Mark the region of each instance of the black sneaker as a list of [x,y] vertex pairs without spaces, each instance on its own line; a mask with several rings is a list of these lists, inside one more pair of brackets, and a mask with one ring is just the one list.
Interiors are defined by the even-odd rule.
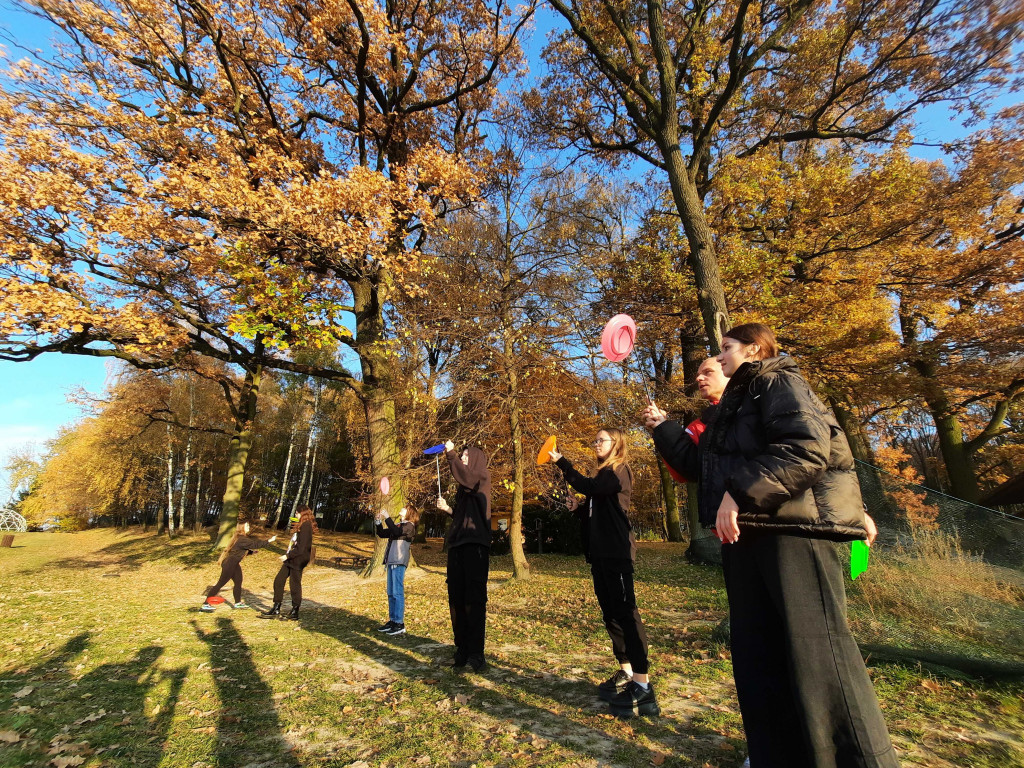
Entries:
[[395,624],[392,620],[388,620],[386,623],[376,628],[376,631],[381,632],[389,632]]
[[610,702],[611,713],[622,718],[627,718],[639,715],[646,715],[655,716],[660,714],[660,708],[656,701],[655,692],[652,684],[648,684],[647,690],[642,689],[636,682],[630,681],[624,690],[613,698]]
[[391,629],[386,632],[389,636],[393,636],[406,633],[406,629],[404,623],[394,623],[391,628]]
[[620,668],[607,680],[598,685],[598,692],[599,696],[603,701],[610,702],[618,694],[625,690],[626,686],[633,678]]
[[481,672],[487,667],[487,663],[483,654],[472,654],[468,656],[467,660],[474,672]]

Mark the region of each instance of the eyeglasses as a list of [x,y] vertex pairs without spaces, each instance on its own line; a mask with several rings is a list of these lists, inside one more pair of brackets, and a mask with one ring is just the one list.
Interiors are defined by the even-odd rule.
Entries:
[[600,445],[605,442],[612,442],[612,438],[601,438],[593,441],[592,446],[596,446]]

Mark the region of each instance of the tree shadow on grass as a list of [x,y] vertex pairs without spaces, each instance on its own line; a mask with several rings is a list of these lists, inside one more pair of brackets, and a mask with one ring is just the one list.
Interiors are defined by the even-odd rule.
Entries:
[[100,550],[99,554],[117,557],[131,569],[137,568],[144,564],[159,561],[166,561],[184,569],[204,568],[215,562],[220,553],[212,548],[213,541],[206,535],[189,535],[170,540],[163,536],[152,535],[143,537],[133,536],[112,544]]
[[[29,669],[19,669],[4,679],[15,687],[5,686],[0,697],[0,730],[13,730],[26,735],[25,740],[9,748],[0,759],[0,766],[43,764],[60,757],[99,755],[103,762],[136,766],[156,766],[161,763],[174,712],[187,671],[185,667],[162,669],[157,664],[165,650],[160,646],[150,645],[139,648],[128,661],[101,664],[76,680],[71,665],[89,646],[89,633],[81,633],[67,641],[55,655]],[[32,687],[30,692],[10,701],[11,696]]]
[[260,675],[251,652],[230,618],[217,616],[215,630],[205,630],[193,619],[192,626],[198,639],[208,646],[210,663],[220,705],[215,726],[216,744],[212,762],[219,768],[257,764],[282,768],[299,765],[282,736],[282,728],[274,703],[273,691]]
[[[410,634],[390,637],[377,632],[373,621],[342,609],[334,609],[319,622],[302,623],[305,629],[322,633],[343,643],[407,680],[428,685],[445,696],[436,705],[443,707],[446,700],[455,702],[481,721],[477,730],[486,730],[486,723],[513,725],[561,745],[576,754],[579,761],[593,760],[602,765],[611,762],[647,764],[687,749],[691,752],[680,765],[704,765],[708,751],[694,747],[694,739],[704,738],[719,744],[722,740],[718,734],[698,729],[673,717],[634,718],[629,725],[655,744],[650,747],[614,733],[617,727],[601,728],[600,722],[592,724],[580,721],[609,713],[607,707],[596,698],[591,682],[561,678],[527,666],[492,663],[483,674],[453,672],[442,665],[450,659],[451,647],[426,637]],[[446,742],[457,744],[464,741],[463,733],[446,733]],[[478,754],[459,755],[468,765],[483,758]],[[550,705],[537,705],[537,696],[550,700]],[[395,760],[395,755],[377,754],[378,758]],[[430,656],[429,663],[417,657],[417,653]],[[470,730],[461,716],[457,723]],[[721,758],[721,752],[712,749],[715,757]]]
[[129,534],[124,538],[88,554],[70,557],[61,557],[40,565],[34,565],[19,572],[20,575],[34,574],[63,570],[105,570],[112,576],[127,572],[134,572],[151,563],[166,562],[179,569],[189,570],[209,567],[216,564],[219,553],[211,548],[211,541],[206,536],[183,538],[170,542],[163,536],[141,536]]

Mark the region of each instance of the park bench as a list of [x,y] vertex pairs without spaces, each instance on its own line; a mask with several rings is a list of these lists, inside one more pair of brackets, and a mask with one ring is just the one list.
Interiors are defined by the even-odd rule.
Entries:
[[336,556],[331,558],[331,561],[336,565],[340,567],[353,567],[358,568],[365,567],[369,562],[369,557],[358,555],[353,555],[351,556]]

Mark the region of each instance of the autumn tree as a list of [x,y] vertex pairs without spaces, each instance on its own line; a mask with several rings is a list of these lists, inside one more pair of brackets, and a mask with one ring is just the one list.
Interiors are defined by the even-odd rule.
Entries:
[[[448,222],[448,237],[436,245],[437,259],[417,313],[456,348],[458,374],[449,378],[456,389],[446,395],[472,398],[496,456],[492,467],[500,466],[508,474],[495,483],[496,493],[507,491],[510,512],[509,533],[515,579],[529,578],[529,568],[522,545],[523,505],[537,450],[546,438],[552,397],[558,397],[570,418],[586,409],[568,377],[559,383],[555,374],[570,354],[572,327],[567,318],[579,316],[589,297],[584,288],[602,253],[600,232],[608,189],[593,178],[531,166],[532,159],[523,142],[508,131],[489,173],[483,202]],[[530,386],[545,369],[550,389]]]
[[1021,341],[1022,213],[1019,117],[1012,109],[990,128],[964,141],[958,153],[947,161],[924,161],[910,156],[907,136],[883,154],[803,151],[760,155],[730,163],[719,173],[711,198],[720,252],[733,286],[733,305],[746,315],[773,325],[787,350],[797,354],[843,424],[857,459],[872,461],[870,443],[860,421],[896,408],[924,407],[933,422],[950,491],[961,498],[975,501],[979,490],[972,458],[979,450],[1010,429],[1006,422],[1011,408],[1024,394],[1019,351]]
[[[364,403],[374,475],[389,475],[398,465],[384,309],[394,286],[415,270],[418,248],[448,205],[474,193],[480,117],[519,55],[516,35],[533,11],[480,0],[449,6],[364,5],[346,2],[282,4],[252,0],[227,7],[163,0],[139,8],[132,0],[42,0],[21,6],[52,23],[63,37],[50,61],[37,56],[11,66],[0,103],[3,127],[2,234],[0,352],[5,359],[28,359],[46,352],[116,356],[143,367],[162,367],[192,352],[239,366],[246,375],[236,406],[236,425],[219,544],[231,536],[263,370],[274,368],[346,382]],[[341,343],[355,351],[360,371],[301,365],[289,350]],[[401,482],[394,485],[392,502],[401,504]]]
[[[695,395],[697,370],[707,355],[695,288],[686,262],[687,244],[678,217],[667,195],[658,195],[655,187],[653,200],[648,200],[639,228],[632,237],[628,248],[620,250],[610,266],[614,278],[607,287],[604,300],[630,314],[638,322],[638,338],[634,357],[650,383],[649,390],[656,402],[686,422],[698,418],[706,404]],[[718,540],[698,523],[695,478],[687,483],[686,515],[689,538],[687,557],[694,562],[710,563],[720,561]],[[667,539],[682,542],[682,514],[674,480],[663,462],[658,462],[659,479],[665,506],[665,523]]]
[[1019,4],[996,0],[967,4],[940,2],[858,2],[839,4],[801,0],[758,4],[740,0],[721,3],[647,1],[631,5],[602,2],[549,0],[570,29],[554,34],[544,54],[552,70],[531,98],[536,117],[552,138],[613,162],[636,158],[664,174],[683,228],[703,322],[712,352],[716,351],[729,309],[706,198],[722,163],[802,143],[830,141],[850,145],[889,141],[912,122],[919,106],[943,102],[979,114],[994,86],[1007,82],[1017,67],[1014,49],[1024,12]]

